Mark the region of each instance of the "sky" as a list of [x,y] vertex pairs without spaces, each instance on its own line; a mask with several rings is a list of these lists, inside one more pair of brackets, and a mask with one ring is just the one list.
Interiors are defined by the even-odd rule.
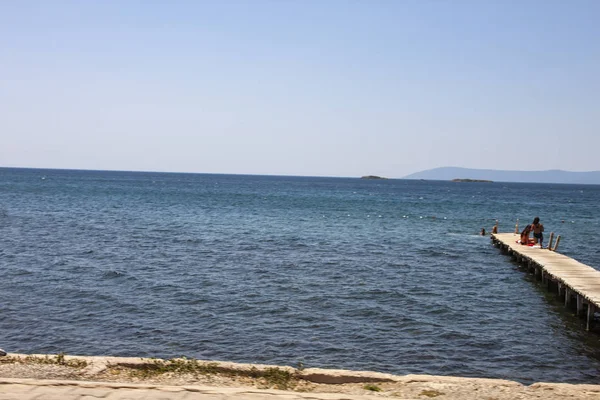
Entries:
[[338,0],[44,1],[0,1],[0,167],[23,167],[318,176],[359,176],[371,174],[397,178],[422,170],[444,166],[520,170],[564,169],[574,171],[600,170],[600,1],[468,0]]

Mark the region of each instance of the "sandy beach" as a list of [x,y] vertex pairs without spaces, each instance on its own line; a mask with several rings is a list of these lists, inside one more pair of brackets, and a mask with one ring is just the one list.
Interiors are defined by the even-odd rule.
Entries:
[[[291,398],[303,398],[307,394],[311,394],[311,398],[363,398],[386,397],[405,399],[439,398],[444,399],[563,399],[567,398],[588,399],[600,399],[600,385],[578,385],[542,382],[527,385],[507,380],[420,375],[395,375],[363,371],[333,370],[309,368],[305,369],[280,366],[180,359],[166,360],[142,358],[95,357],[56,355],[9,354],[0,358],[0,399],[27,398],[23,393],[59,396],[63,391],[73,393],[73,388],[86,388],[97,392],[112,393],[110,398],[130,397],[132,391],[182,392],[187,394],[188,398],[203,398],[202,393],[220,394],[225,398],[250,398],[274,397]],[[195,392],[199,397],[188,397]],[[153,398],[149,393],[145,398]]]

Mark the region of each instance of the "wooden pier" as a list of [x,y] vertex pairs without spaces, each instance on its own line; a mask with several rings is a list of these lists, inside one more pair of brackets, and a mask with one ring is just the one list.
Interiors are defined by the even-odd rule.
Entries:
[[565,307],[569,307],[574,302],[578,315],[585,315],[587,319],[586,329],[590,330],[594,321],[594,313],[600,309],[600,271],[564,255],[548,249],[533,248],[517,243],[521,235],[510,233],[496,233],[491,235],[492,242],[504,252],[534,273],[534,277],[541,280],[544,285],[558,291],[559,296],[564,297]]

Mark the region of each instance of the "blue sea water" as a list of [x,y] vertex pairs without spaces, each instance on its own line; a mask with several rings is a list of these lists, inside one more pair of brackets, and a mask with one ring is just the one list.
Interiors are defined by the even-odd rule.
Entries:
[[186,356],[202,359],[364,370],[401,374],[416,373],[516,379],[522,381],[598,382],[600,370],[600,335],[585,332],[579,319],[490,244],[489,237],[477,236],[482,227],[489,231],[498,218],[500,231],[513,231],[518,217],[522,227],[539,215],[547,230],[561,234],[560,251],[594,267],[600,267],[598,244],[600,186],[494,183],[462,183],[427,181],[55,170],[0,168],[0,347],[12,352],[165,357]]

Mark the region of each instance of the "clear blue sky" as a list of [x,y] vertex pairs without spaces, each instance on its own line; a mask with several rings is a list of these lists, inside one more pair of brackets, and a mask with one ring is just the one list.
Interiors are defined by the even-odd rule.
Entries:
[[420,170],[442,166],[537,170],[545,169],[600,170],[600,1],[375,0],[185,1],[18,1],[0,1],[0,166],[335,176],[358,176],[368,174],[400,177]]

